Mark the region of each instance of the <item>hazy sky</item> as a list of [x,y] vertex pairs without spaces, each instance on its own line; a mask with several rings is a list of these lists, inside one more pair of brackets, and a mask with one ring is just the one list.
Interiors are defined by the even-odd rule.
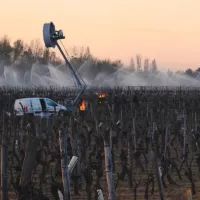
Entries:
[[92,54],[100,58],[120,59],[125,63],[129,63],[130,58],[138,53],[151,59],[156,58],[158,63],[161,67],[175,69],[180,68],[184,69],[188,67],[195,68],[200,67],[200,0],[122,0],[55,0],[0,0],[0,24],[1,26],[0,37],[6,34],[10,37],[12,41],[18,38],[24,39],[28,42],[33,39],[39,38],[43,43],[42,34],[43,23],[53,21],[58,29],[62,29],[64,31],[66,38],[63,42],[68,50],[73,46],[81,47],[82,46],[89,46],[91,50]]

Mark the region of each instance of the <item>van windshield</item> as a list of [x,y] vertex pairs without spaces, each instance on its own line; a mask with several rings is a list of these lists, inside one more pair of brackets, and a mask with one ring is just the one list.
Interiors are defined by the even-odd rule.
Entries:
[[49,99],[46,99],[46,102],[48,106],[53,106],[54,107],[59,105],[55,102]]

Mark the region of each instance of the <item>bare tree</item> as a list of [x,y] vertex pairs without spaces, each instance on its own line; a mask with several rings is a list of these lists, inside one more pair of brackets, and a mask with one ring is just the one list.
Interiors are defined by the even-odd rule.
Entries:
[[15,62],[19,57],[19,56],[23,54],[24,48],[24,44],[22,40],[20,39],[19,39],[15,41],[13,47],[13,62]]
[[37,38],[36,40],[32,40],[30,44],[30,46],[33,56],[37,62],[38,61],[40,61],[38,60],[42,57],[40,56],[43,55],[43,49],[39,40]]
[[153,73],[157,73],[158,70],[156,61],[155,58],[152,62],[151,71]]
[[10,64],[11,59],[12,47],[10,43],[10,41],[8,37],[6,36],[4,36],[0,41],[0,60],[4,62],[5,65]]
[[137,67],[137,72],[141,72],[142,62],[142,56],[139,54],[136,55]]
[[145,58],[144,63],[144,72],[149,72],[149,59],[147,58]]
[[135,63],[133,58],[131,58],[129,67],[131,71],[131,72],[135,72]]

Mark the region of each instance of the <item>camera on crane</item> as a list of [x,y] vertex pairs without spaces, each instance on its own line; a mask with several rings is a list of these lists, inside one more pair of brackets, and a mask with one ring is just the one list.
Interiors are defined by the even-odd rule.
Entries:
[[65,39],[65,37],[62,30],[58,30],[60,31],[55,31],[54,35],[53,36],[52,35],[53,39],[57,40],[61,39]]

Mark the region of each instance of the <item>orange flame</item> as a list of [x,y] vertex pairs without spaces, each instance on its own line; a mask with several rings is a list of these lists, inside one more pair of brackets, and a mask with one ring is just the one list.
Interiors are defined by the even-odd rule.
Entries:
[[102,94],[101,94],[97,97],[101,98],[105,98],[106,95],[104,93]]
[[86,109],[86,101],[83,100],[81,105],[80,108],[81,111],[85,111]]

